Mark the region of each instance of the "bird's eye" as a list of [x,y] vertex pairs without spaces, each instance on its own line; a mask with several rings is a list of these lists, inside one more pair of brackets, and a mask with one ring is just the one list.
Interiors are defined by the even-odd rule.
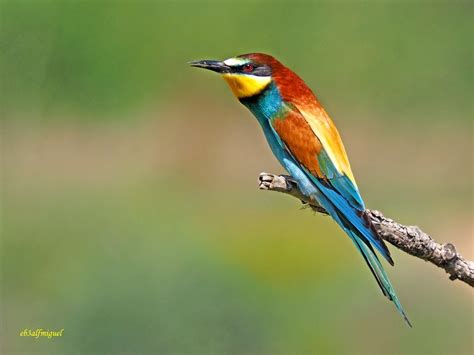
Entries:
[[254,66],[251,64],[245,64],[242,69],[243,71],[244,72],[249,73],[253,71],[254,70]]

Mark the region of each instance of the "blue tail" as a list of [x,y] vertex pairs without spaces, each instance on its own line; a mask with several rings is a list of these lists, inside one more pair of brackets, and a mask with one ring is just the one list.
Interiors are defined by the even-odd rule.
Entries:
[[394,303],[398,311],[402,316],[411,329],[412,325],[409,320],[398,298],[392,285],[381,264],[373,250],[372,247],[368,247],[365,243],[352,232],[350,232],[350,236],[352,240],[363,256],[367,264],[371,270],[385,296]]
[[364,209],[361,197],[354,206],[336,190],[335,187],[309,173],[306,169],[302,168],[290,156],[279,158],[287,170],[297,182],[304,195],[316,197],[318,201],[321,205],[341,227],[349,236],[365,260],[385,296],[394,303],[398,311],[403,317],[408,325],[412,327],[384,270],[374,250],[374,247],[386,258],[389,263],[393,265],[393,260],[392,260],[388,249],[381,238],[375,234],[370,225],[364,221],[363,214]]
[[408,326],[413,327],[408,319],[391,283],[380,262],[373,248],[372,243],[390,262],[391,258],[387,248],[383,242],[364,221],[362,216],[343,198],[333,190],[323,185],[321,182],[313,180],[322,194],[319,199],[321,204],[331,216],[343,229],[349,236],[365,260],[385,296],[394,303],[398,311],[403,316]]

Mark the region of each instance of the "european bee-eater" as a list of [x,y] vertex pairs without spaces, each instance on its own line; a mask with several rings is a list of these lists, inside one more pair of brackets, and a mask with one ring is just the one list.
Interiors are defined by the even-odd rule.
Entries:
[[389,250],[364,217],[365,207],[356,183],[340,136],[334,124],[314,94],[301,78],[272,56],[260,53],[251,53],[227,59],[223,61],[203,60],[190,62],[191,66],[207,69],[221,74],[238,100],[252,112],[260,124],[272,151],[281,164],[296,181],[302,193],[319,203],[348,235],[362,255],[373,274],[384,295],[392,301],[409,326],[411,325],[383,268],[375,252],[374,247],[393,266],[393,262]]

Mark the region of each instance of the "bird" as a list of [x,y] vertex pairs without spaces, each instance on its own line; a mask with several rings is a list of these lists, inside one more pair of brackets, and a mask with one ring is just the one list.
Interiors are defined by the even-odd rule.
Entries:
[[302,193],[311,200],[321,205],[350,238],[370,269],[384,295],[393,303],[409,327],[412,326],[378,257],[376,251],[385,258],[390,265],[394,265],[390,252],[384,242],[378,235],[366,217],[365,206],[357,185],[340,135],[334,123],[313,92],[299,76],[271,55],[260,53],[248,53],[222,60],[200,60],[188,62],[192,67],[203,68],[220,74],[227,83],[236,98],[255,116],[261,127],[272,152],[280,163],[297,183]]

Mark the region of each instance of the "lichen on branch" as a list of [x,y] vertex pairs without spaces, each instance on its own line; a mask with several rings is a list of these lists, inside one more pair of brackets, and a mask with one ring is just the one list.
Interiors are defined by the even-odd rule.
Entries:
[[[467,260],[460,255],[453,244],[449,243],[443,244],[439,244],[417,226],[406,226],[386,217],[379,211],[367,209],[365,212],[367,220],[373,225],[374,229],[381,238],[403,251],[411,255],[431,263],[443,269],[448,273],[451,280],[459,279],[474,288],[474,262]],[[297,183],[291,176],[261,173],[259,177],[259,189],[280,192],[290,195],[300,200],[318,213],[327,214],[326,210],[315,201],[302,194],[298,187]]]

